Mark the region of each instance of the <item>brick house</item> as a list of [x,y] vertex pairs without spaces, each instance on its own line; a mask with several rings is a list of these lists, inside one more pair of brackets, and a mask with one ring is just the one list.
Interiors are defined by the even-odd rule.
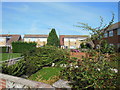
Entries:
[[37,43],[37,47],[39,47],[43,46],[47,44],[47,39],[48,35],[37,35],[28,34],[24,35],[24,39],[23,37],[24,42],[36,42]]
[[0,47],[6,46],[11,47],[12,42],[19,41],[21,41],[22,40],[21,35],[18,35],[14,34],[16,35],[12,34],[4,34],[0,35]]
[[87,39],[89,36],[87,35],[60,35],[60,44],[62,48],[68,48],[73,49],[80,48],[80,44],[81,44],[83,40]]
[[117,49],[120,48],[120,22],[113,24],[110,26],[110,29],[109,27],[104,35],[104,38],[103,39],[107,41],[110,45],[115,45],[115,46]]

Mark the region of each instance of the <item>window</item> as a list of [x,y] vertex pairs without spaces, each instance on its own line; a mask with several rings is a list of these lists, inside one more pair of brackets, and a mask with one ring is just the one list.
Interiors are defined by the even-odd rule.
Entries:
[[113,31],[109,31],[109,37],[113,36]]
[[118,28],[117,31],[117,35],[120,35],[120,28]]
[[6,39],[7,38],[1,37],[0,38],[0,42],[4,42]]
[[108,37],[108,33],[104,33],[104,37]]
[[37,42],[37,38],[30,38],[30,41],[33,42]]

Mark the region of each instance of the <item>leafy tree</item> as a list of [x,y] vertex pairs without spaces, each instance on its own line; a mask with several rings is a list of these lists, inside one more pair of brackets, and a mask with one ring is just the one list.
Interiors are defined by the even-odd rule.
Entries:
[[52,29],[50,33],[49,34],[48,38],[47,39],[47,45],[58,46],[60,45],[60,42],[55,30],[56,29]]
[[[108,49],[109,45],[105,42],[102,39],[104,34],[109,27],[110,27],[114,20],[114,13],[113,16],[111,20],[107,26],[105,24],[102,28],[103,22],[103,18],[101,18],[101,22],[99,27],[95,28],[93,28],[87,24],[81,23],[79,23],[83,26],[76,26],[83,28],[85,30],[90,30],[92,33],[91,38],[87,39],[90,41],[97,41],[97,42],[99,45],[100,46],[96,49],[90,49],[87,51],[90,55],[91,52],[91,56],[89,57],[84,57],[79,60],[78,59],[75,63],[71,63],[74,65],[71,67],[67,67],[61,74],[62,78],[67,80],[70,81],[70,85],[78,90],[82,89],[101,88],[114,88],[118,87],[118,85],[117,78],[119,74],[112,70],[110,70],[114,68],[111,66],[110,65],[108,61],[108,56],[104,54],[107,53],[111,50]],[[109,51],[106,51],[107,50]]]
[[101,45],[102,40],[104,36],[104,33],[106,33],[107,29],[110,28],[111,24],[112,25],[114,21],[114,14],[113,12],[111,21],[107,24],[103,24],[104,22],[103,18],[101,16],[100,18],[101,22],[100,20],[100,26],[94,28],[89,25],[86,23],[81,23],[79,22],[77,23],[81,25],[76,25],[76,27],[84,28],[82,29],[84,30],[86,30],[91,31],[90,35],[91,33],[91,38],[87,40],[92,41],[95,43],[97,42],[97,44]]

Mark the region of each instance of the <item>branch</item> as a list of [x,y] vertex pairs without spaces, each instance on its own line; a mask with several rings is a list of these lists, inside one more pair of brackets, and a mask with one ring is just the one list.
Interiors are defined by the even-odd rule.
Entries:
[[108,25],[104,30],[104,32],[109,28],[111,28],[109,27],[113,24],[114,20],[114,13],[112,13],[112,18]]

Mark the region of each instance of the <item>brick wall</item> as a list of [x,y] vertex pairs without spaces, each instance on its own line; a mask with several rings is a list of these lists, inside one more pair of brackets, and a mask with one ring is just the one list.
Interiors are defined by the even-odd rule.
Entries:
[[71,57],[78,57],[76,58],[88,57],[88,54],[83,52],[70,52]]
[[0,79],[0,90],[3,88],[6,88],[6,80],[4,79]]

